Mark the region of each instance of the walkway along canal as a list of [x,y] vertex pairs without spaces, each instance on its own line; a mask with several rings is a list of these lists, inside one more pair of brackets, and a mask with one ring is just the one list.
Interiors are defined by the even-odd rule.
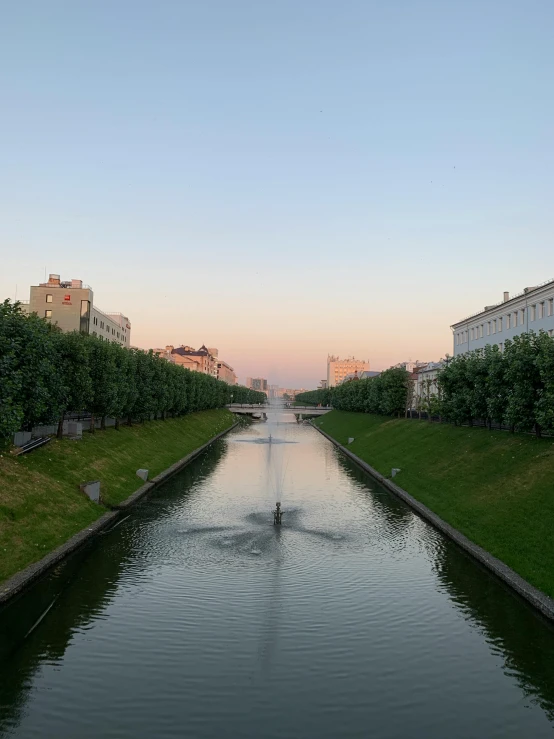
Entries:
[[[554,726],[554,629],[527,604],[392,495],[372,481],[312,427],[295,424],[294,415],[270,415],[269,422],[231,432],[156,491],[125,518],[0,611],[0,737],[81,738],[301,738],[371,737],[382,738],[551,737]],[[282,526],[272,525],[276,500],[282,502]]]

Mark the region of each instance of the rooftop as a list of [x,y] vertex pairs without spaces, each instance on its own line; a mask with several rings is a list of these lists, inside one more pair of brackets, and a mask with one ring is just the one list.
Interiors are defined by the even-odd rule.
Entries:
[[468,316],[461,320],[451,324],[451,329],[461,324],[463,324],[479,316],[487,313],[502,306],[509,304],[525,295],[532,295],[534,292],[539,290],[550,284],[554,284],[554,279],[551,278],[536,286],[524,288],[521,292],[498,303],[487,306],[482,310]]

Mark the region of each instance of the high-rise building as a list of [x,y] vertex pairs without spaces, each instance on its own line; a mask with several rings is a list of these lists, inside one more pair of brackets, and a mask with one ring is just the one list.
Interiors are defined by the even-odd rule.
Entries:
[[102,340],[116,343],[129,348],[131,327],[129,318],[120,313],[103,312],[94,305],[92,288],[79,280],[61,281],[59,274],[50,274],[47,282],[30,287],[30,300],[26,308],[29,313],[35,313],[57,325],[64,332],[77,331],[99,337]]
[[346,376],[355,372],[359,373],[363,371],[370,371],[370,366],[369,361],[362,360],[358,360],[352,357],[342,360],[338,356],[328,355],[327,362],[327,387],[334,387],[340,384],[346,377]]
[[257,391],[268,392],[268,381],[263,378],[246,378],[246,386],[249,388]]

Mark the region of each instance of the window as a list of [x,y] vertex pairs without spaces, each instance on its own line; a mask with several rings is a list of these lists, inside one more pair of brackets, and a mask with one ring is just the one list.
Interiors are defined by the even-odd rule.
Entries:
[[499,343],[499,351],[503,353],[504,345],[503,343]]
[[489,320],[486,325],[486,335],[489,336],[491,331],[491,324]]
[[505,318],[506,324],[505,326],[507,330],[508,329],[510,328],[510,322],[511,314],[507,314]]
[[517,327],[518,323],[518,313],[516,310],[513,315],[513,326],[516,327]]
[[529,320],[531,321],[535,321],[536,317],[536,310],[537,306],[535,305],[531,305],[530,307],[530,311]]
[[554,298],[550,298],[547,302],[547,310],[548,316],[552,316],[554,313]]
[[495,318],[492,322],[492,334],[495,334],[496,332],[496,320]]
[[470,340],[473,340],[474,338],[474,328],[471,328],[470,331]]
[[553,337],[554,335],[554,330],[552,329],[550,329],[548,333],[549,333],[549,336]]
[[521,309],[520,314],[520,325],[522,325],[523,326],[525,322],[525,309]]
[[112,335],[115,335],[115,330],[116,329],[112,328]]
[[51,318],[52,314],[52,310],[48,309],[46,310],[45,311],[45,318]]
[[52,294],[46,294],[46,303],[51,303],[53,302],[53,298]]
[[538,305],[538,312],[537,319],[541,319],[546,316],[545,311],[545,303],[541,301]]

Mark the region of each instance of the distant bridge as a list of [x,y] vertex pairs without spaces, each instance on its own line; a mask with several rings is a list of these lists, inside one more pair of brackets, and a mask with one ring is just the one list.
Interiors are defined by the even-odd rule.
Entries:
[[333,409],[330,407],[321,407],[299,406],[288,407],[265,404],[230,404],[225,406],[234,413],[251,415],[254,414],[266,415],[268,411],[284,413],[291,413],[297,415],[310,415],[317,416],[325,414]]

